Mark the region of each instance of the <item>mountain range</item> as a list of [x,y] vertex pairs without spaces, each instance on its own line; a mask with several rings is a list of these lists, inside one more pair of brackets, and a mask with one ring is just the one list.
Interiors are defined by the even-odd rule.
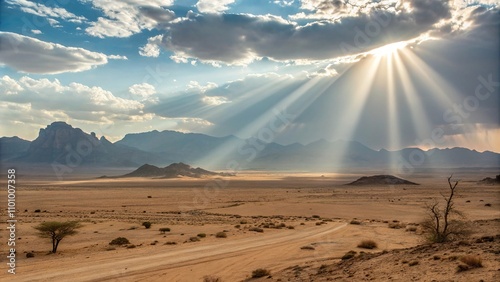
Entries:
[[216,137],[195,133],[184,133],[173,131],[155,131],[126,134],[123,139],[113,143],[102,137],[98,138],[94,132],[87,133],[64,122],[55,122],[40,130],[38,137],[31,142],[17,137],[0,137],[0,159],[1,163],[38,164],[58,164],[70,166],[115,167],[138,167],[144,164],[160,166],[181,162],[213,169],[229,169],[288,170],[311,171],[338,168],[360,168],[381,169],[398,166],[404,169],[413,166],[425,168],[492,167],[500,167],[500,154],[488,151],[480,152],[464,148],[434,149],[424,151],[418,148],[407,148],[395,151],[381,150],[373,150],[358,142],[352,141],[333,141],[320,140],[305,145],[297,143],[284,145],[272,142],[266,143],[256,139],[241,139],[234,136]]

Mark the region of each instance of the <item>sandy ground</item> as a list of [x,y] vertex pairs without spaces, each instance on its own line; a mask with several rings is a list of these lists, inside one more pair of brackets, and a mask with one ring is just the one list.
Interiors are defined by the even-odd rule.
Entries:
[[[349,187],[342,184],[357,179],[354,175],[288,174],[249,173],[228,178],[204,179],[97,179],[58,181],[20,179],[17,195],[17,267],[15,276],[8,276],[7,267],[3,263],[0,280],[15,281],[202,281],[205,275],[219,276],[224,281],[241,281],[250,277],[252,270],[263,267],[276,274],[296,265],[319,264],[336,261],[364,239],[372,239],[378,242],[378,249],[366,252],[388,251],[414,247],[423,243],[419,230],[412,232],[388,227],[388,223],[395,221],[406,224],[421,222],[425,215],[424,205],[441,198],[440,193],[447,193],[446,177],[422,175],[410,180],[423,184],[418,186]],[[459,195],[455,201],[457,208],[463,211],[469,220],[491,220],[500,217],[500,190],[498,186],[481,186],[472,181],[471,173],[459,185]],[[83,224],[78,234],[62,241],[57,254],[49,254],[50,241],[38,238],[33,227],[42,221],[80,220]],[[7,229],[0,230],[0,254],[3,259],[7,254]],[[111,246],[107,243],[119,236],[128,238],[134,247]],[[206,233],[206,237],[197,242],[189,242],[200,233]],[[162,234],[157,230],[162,227],[170,227],[172,231]],[[225,231],[228,238],[216,238],[215,233]],[[153,224],[149,230],[140,225],[146,220]],[[35,258],[26,258],[26,252],[34,252]],[[253,227],[261,227],[263,232],[249,231]],[[348,224],[355,217],[361,225]],[[431,281],[432,275],[423,274],[427,279],[421,281]],[[6,200],[6,193],[2,190],[0,197]],[[6,218],[5,209],[1,209],[1,217]],[[313,248],[304,250],[305,245]]]

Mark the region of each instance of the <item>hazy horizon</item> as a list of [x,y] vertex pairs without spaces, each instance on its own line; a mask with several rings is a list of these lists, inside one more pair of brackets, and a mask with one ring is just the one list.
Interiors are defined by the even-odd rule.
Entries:
[[9,0],[2,3],[2,20],[0,64],[3,74],[0,81],[1,118],[0,136],[16,136],[29,140],[36,139],[39,130],[57,119],[112,141],[120,140],[126,133],[170,130],[220,136],[234,135],[244,139],[253,138],[281,144],[307,144],[321,139],[357,141],[373,149],[397,150],[410,147],[426,149],[461,147],[479,151],[500,152],[499,97],[499,7],[497,1],[378,1],[330,1],[326,0],[268,1],[201,1],[190,0],[109,2],[105,1],[81,1],[41,3]]

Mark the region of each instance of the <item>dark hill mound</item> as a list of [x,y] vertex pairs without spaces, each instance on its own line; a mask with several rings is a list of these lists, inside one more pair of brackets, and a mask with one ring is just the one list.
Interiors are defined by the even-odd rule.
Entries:
[[140,167],[134,171],[130,173],[124,175],[119,177],[145,177],[168,178],[187,177],[200,178],[206,176],[221,175],[225,175],[198,168],[193,168],[187,164],[181,163],[174,163],[166,167],[162,168],[157,167],[153,165],[145,164]]
[[419,184],[402,179],[391,175],[376,175],[372,176],[364,176],[360,178],[353,182],[346,184],[347,185],[359,186],[364,185],[419,185]]
[[494,185],[500,185],[500,175],[496,175],[496,177],[495,178],[487,177],[478,182],[479,184]]

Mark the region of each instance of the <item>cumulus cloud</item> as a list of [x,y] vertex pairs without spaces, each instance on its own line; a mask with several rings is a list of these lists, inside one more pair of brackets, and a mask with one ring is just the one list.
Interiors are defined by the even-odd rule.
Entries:
[[199,82],[195,81],[190,81],[186,88],[189,90],[193,90],[197,92],[204,93],[208,90],[218,87],[218,85],[212,82],[209,82],[205,85],[200,85]]
[[42,31],[38,30],[32,30],[30,31],[34,34],[42,34]]
[[204,13],[219,13],[225,11],[229,9],[228,5],[229,5],[235,2],[235,0],[220,0],[216,1],[210,0],[199,0],[196,5],[197,8],[199,12]]
[[66,72],[78,72],[88,70],[96,66],[107,63],[107,56],[101,53],[89,51],[83,48],[67,47],[59,44],[43,41],[30,37],[8,32],[0,32],[0,64],[4,64],[22,72],[44,74],[54,74]]
[[140,84],[135,84],[129,87],[129,92],[135,96],[136,96],[143,100],[146,99],[150,98],[152,95],[156,94],[156,90],[154,86],[150,84],[146,83],[142,83]]
[[5,2],[8,6],[13,7],[19,7],[20,10],[27,13],[46,18],[50,18],[57,22],[54,18],[62,19],[66,21],[77,23],[81,23],[87,20],[82,16],[77,16],[63,8],[59,7],[49,7],[43,4],[32,2],[34,1],[22,0],[6,0]]
[[144,106],[141,102],[122,98],[114,96],[110,91],[105,90],[100,87],[92,87],[78,83],[71,83],[67,85],[62,84],[59,80],[39,79],[35,79],[25,76],[17,80],[13,79],[8,76],[3,76],[0,80],[0,99],[3,103],[7,103],[20,109],[24,109],[28,108],[32,111],[51,113],[63,113],[68,118],[81,120],[96,121],[108,119],[119,119],[142,118],[145,114],[143,110]]
[[160,53],[160,45],[163,39],[163,35],[160,35],[149,38],[148,39],[147,44],[139,48],[139,53],[141,56],[150,57],[158,57]]
[[104,17],[99,17],[96,22],[91,22],[89,27],[85,29],[88,35],[102,38],[107,37],[127,37],[145,30],[150,30],[157,27],[160,24],[164,24],[175,18],[174,11],[164,8],[173,5],[173,0],[155,0],[151,1],[141,0],[116,1],[112,0],[91,0],[92,3],[95,8],[102,10]]
[[337,71],[331,63],[324,68],[322,68],[308,75],[308,77],[318,77],[316,76],[323,77],[333,77],[338,75],[338,73]]

